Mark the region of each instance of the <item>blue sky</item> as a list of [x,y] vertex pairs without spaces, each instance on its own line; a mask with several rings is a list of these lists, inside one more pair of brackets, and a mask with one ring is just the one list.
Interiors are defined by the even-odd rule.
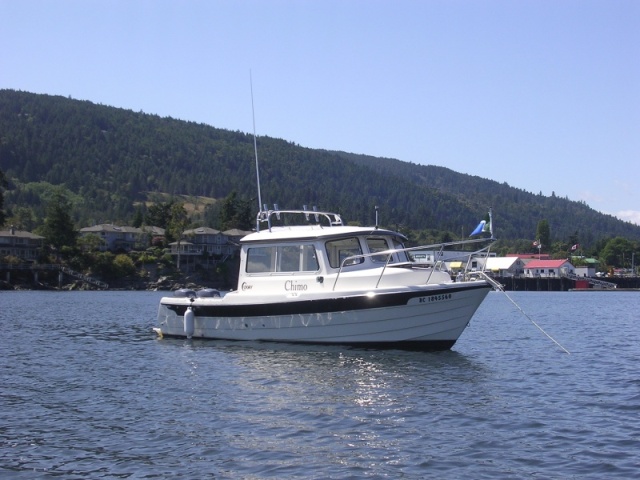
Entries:
[[640,224],[640,0],[393,0],[274,0],[186,1],[0,0],[0,87],[57,95],[252,133],[250,71],[252,75],[257,134],[285,139],[307,147],[347,151],[447,167],[456,171],[504,182],[523,190],[582,201],[600,211]]

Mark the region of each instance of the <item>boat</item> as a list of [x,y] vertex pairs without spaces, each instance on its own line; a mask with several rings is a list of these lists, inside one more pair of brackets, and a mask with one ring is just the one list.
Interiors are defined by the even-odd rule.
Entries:
[[[428,263],[414,261],[412,251],[429,249],[439,252],[471,243],[492,242],[495,238],[480,238],[409,248],[405,246],[406,238],[399,232],[379,227],[376,213],[376,225],[369,227],[346,225],[339,214],[305,208],[298,210],[268,209],[264,206],[256,216],[256,230],[240,241],[240,263],[237,288],[227,293],[209,289],[200,291],[182,289],[162,298],[159,305],[156,331],[159,336],[246,341],[280,342],[416,350],[448,350],[454,345],[493,286],[480,272],[462,272],[455,275],[447,271],[443,261]],[[471,251],[460,252],[469,259]]]

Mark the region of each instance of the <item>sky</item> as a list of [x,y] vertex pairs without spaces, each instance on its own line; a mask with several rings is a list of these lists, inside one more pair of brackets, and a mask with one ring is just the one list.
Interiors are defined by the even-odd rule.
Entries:
[[640,225],[640,0],[625,0],[91,0],[0,0],[0,88],[63,96],[116,107],[252,133],[254,113],[256,134],[284,139],[305,147],[346,151],[441,167],[494,180],[527,191],[582,201],[597,210]]

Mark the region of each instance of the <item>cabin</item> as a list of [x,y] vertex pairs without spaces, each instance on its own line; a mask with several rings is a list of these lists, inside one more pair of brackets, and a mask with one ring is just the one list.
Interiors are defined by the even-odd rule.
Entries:
[[524,272],[525,277],[534,277],[559,278],[567,274],[575,274],[575,267],[571,264],[569,260],[563,259],[557,260],[531,260],[525,265]]
[[29,232],[16,229],[13,225],[7,230],[0,230],[0,257],[12,256],[20,259],[26,262],[32,262],[37,259],[44,242],[44,237]]
[[83,228],[79,232],[80,236],[97,235],[102,241],[102,245],[98,246],[100,251],[125,252],[138,249],[144,249],[148,247],[152,244],[153,239],[164,237],[165,233],[164,229],[158,227],[146,226],[141,228],[125,226],[119,226],[111,224],[102,224]]

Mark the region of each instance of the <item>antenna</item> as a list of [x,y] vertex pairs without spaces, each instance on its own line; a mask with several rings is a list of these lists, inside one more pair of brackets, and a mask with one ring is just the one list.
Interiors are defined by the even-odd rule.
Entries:
[[489,208],[489,222],[490,238],[492,239],[496,238],[494,236],[494,228],[492,212],[492,208],[490,206]]
[[260,184],[259,167],[257,146],[257,142],[255,122],[255,114],[253,93],[252,82],[252,74],[250,69],[250,77],[251,99],[252,107],[253,129],[254,143],[255,161],[256,169],[257,185],[259,213],[262,209],[262,205]]

